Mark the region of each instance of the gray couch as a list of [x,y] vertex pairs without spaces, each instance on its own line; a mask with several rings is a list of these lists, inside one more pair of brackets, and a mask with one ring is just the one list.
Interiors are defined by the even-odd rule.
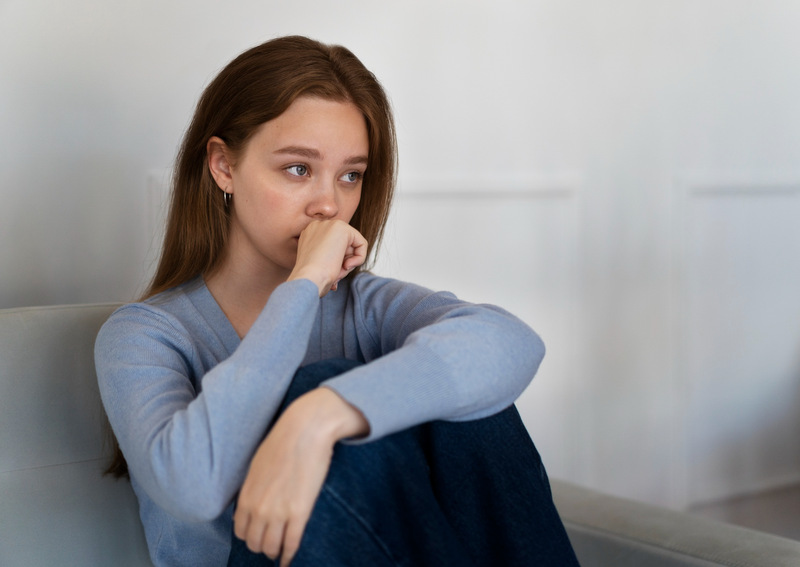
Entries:
[[[97,304],[0,310],[0,563],[3,567],[70,566],[150,566],[134,496],[128,483],[100,476],[104,461],[105,420],[96,385],[93,363],[93,342],[99,328],[116,304]],[[554,497],[583,566],[641,566],[654,567],[695,566],[800,566],[800,543],[614,497],[554,480]]]

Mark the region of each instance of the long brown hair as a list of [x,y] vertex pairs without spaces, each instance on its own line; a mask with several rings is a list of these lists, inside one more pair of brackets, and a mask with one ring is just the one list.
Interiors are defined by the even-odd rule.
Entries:
[[[214,136],[221,138],[234,155],[241,154],[247,143],[260,125],[279,116],[300,96],[311,96],[354,104],[365,116],[369,142],[368,162],[363,181],[360,202],[350,224],[362,233],[371,246],[367,265],[372,262],[382,239],[392,199],[396,178],[397,156],[394,123],[388,97],[375,77],[352,52],[342,46],[328,45],[300,36],[290,36],[270,40],[241,54],[228,64],[206,88],[200,99],[177,156],[172,182],[172,194],[162,250],[157,270],[143,298],[150,297],[203,274],[211,274],[219,266],[230,226],[229,212],[224,203],[223,192],[216,184],[209,170],[206,147],[209,139]],[[114,458],[106,472],[118,477],[127,475],[127,465],[115,439],[113,440]]]

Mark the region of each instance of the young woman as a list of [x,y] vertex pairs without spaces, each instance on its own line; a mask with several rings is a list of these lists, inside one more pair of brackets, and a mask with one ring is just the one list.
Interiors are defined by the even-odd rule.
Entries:
[[130,475],[153,562],[158,566],[280,565],[559,565],[577,564],[552,500],[543,466],[512,404],[533,377],[545,352],[540,339],[528,326],[500,308],[467,304],[451,295],[376,276],[362,269],[380,242],[394,188],[396,149],[393,121],[386,95],[373,75],[348,50],[299,37],[275,39],[239,55],[206,87],[177,158],[169,220],[160,264],[145,300],[118,309],[103,327],[96,343],[96,367],[103,401],[119,446],[111,472]]

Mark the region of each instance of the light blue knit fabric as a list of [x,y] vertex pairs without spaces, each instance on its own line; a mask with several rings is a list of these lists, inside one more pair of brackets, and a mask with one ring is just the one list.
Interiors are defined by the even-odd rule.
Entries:
[[320,299],[315,285],[306,279],[279,285],[245,338],[241,340],[200,278],[141,303],[124,306],[114,313],[100,331],[94,352],[102,400],[129,467],[153,561],[157,565],[218,566],[226,563],[231,532],[232,499],[243,482],[251,457],[267,429],[298,366],[338,356],[369,363],[324,383],[363,412],[371,427],[367,441],[434,419],[467,420],[488,416],[510,405],[531,381],[544,355],[544,346],[538,336],[520,320],[497,307],[465,303],[448,293],[435,293],[418,286],[363,273],[342,282],[338,290]]

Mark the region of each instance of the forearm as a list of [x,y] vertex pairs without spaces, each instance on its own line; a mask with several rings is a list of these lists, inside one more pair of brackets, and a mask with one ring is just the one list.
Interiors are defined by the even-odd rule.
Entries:
[[364,435],[368,432],[368,425],[361,413],[328,388],[316,388],[300,397],[289,405],[256,451],[240,493],[234,518],[235,533],[253,552],[263,552],[273,558],[283,552],[283,564],[289,561],[299,546],[302,535],[329,468],[334,446],[338,440],[349,437]]
[[368,363],[324,383],[362,411],[371,425],[369,441],[427,421],[439,419],[458,421],[476,419],[498,412],[513,403],[533,378],[544,355],[544,346],[540,338],[523,322],[500,309],[457,302],[452,296],[439,298],[433,296],[403,318],[403,324],[412,329],[399,347],[389,351],[394,345],[387,340],[387,332],[380,337],[389,343],[365,352]]

